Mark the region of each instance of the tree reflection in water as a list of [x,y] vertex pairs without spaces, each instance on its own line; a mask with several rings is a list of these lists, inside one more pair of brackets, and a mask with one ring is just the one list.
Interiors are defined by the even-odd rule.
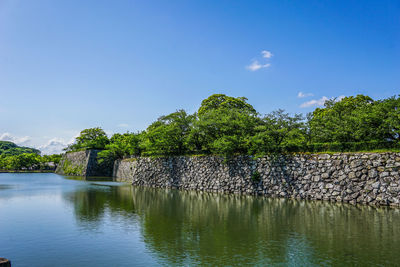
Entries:
[[398,209],[343,205],[334,203],[273,199],[249,196],[228,195],[126,186],[110,186],[94,185],[65,195],[65,199],[73,203],[77,220],[84,227],[97,229],[105,216],[116,217],[126,225],[139,223],[140,230],[147,247],[163,264],[185,265],[189,264],[220,265],[270,264],[295,265],[361,265],[386,264],[392,262],[400,262],[400,256],[396,248],[400,248],[400,213]]

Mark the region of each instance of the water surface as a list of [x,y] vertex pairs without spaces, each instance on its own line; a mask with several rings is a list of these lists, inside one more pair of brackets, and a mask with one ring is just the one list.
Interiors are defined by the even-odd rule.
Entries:
[[69,178],[54,174],[0,173],[0,256],[10,259],[14,266],[144,266],[171,265],[175,266],[200,265],[221,265],[326,266],[394,266],[400,263],[400,209],[395,209],[345,205],[321,202],[287,200],[245,196],[225,195],[142,188],[100,179]]

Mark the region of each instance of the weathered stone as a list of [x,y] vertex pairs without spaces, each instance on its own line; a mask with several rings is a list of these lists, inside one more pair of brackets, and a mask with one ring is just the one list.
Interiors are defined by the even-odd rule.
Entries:
[[380,176],[381,178],[389,176],[389,172],[384,172],[380,173]]
[[321,176],[317,175],[315,176],[313,176],[312,180],[315,182],[319,182],[321,180]]
[[[352,203],[365,203],[371,205],[397,205],[400,201],[400,178],[397,169],[385,168],[393,157],[388,154],[356,154],[338,154],[328,157],[324,155],[298,155],[271,157],[256,159],[246,156],[239,156],[226,163],[222,157],[209,156],[195,157],[143,158],[119,160],[114,163],[114,177],[118,180],[130,181],[135,185],[158,187],[171,187],[183,190],[192,190],[268,196],[277,197],[339,201],[344,201]],[[256,171],[260,174],[258,180],[252,180]]]
[[334,187],[334,185],[329,183],[325,185],[325,188],[330,189]]
[[385,168],[381,166],[380,166],[378,167],[377,168],[378,172],[384,172],[385,170]]
[[370,178],[374,178],[377,177],[378,174],[376,170],[375,169],[371,169],[370,171],[369,169],[368,175]]
[[350,167],[353,168],[355,168],[363,164],[361,163],[364,161],[360,160],[354,160],[350,163]]
[[324,173],[321,174],[321,178],[324,179],[330,178],[329,177],[329,173],[324,172]]
[[379,188],[380,184],[380,182],[376,182],[372,184],[372,188],[376,189]]

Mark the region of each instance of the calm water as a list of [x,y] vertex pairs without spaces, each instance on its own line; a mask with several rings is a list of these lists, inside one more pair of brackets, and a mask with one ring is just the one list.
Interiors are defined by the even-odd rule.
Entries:
[[2,174],[0,176],[0,257],[10,258],[14,266],[94,266],[219,265],[332,266],[391,266],[400,265],[400,209],[357,207],[319,202],[283,200],[164,190],[137,188],[125,184],[103,181],[90,181],[69,179],[55,174]]

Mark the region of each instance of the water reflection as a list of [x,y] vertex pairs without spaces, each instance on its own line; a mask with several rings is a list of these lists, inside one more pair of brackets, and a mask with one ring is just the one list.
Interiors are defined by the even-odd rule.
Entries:
[[139,220],[143,238],[147,247],[158,259],[161,264],[182,265],[192,264],[213,265],[263,265],[267,264],[282,265],[360,265],[391,264],[400,262],[400,257],[396,248],[400,248],[400,215],[399,210],[387,208],[378,209],[366,206],[357,207],[324,202],[312,202],[254,197],[155,189],[127,186],[108,186],[92,185],[91,187],[64,194],[64,198],[73,204],[76,217],[81,224],[95,228],[102,223],[104,216],[121,217],[128,224]]
[[93,223],[96,222],[100,224],[104,216],[107,215],[123,216],[128,217],[135,213],[134,202],[132,196],[132,187],[127,185],[123,186],[115,185],[99,184],[92,182],[89,187],[83,187],[74,191],[64,193],[63,197],[66,200],[73,203],[74,207],[75,216],[83,225],[87,222]]
[[115,180],[111,177],[107,177],[93,176],[63,176],[67,179],[72,180],[91,181],[113,181]]

